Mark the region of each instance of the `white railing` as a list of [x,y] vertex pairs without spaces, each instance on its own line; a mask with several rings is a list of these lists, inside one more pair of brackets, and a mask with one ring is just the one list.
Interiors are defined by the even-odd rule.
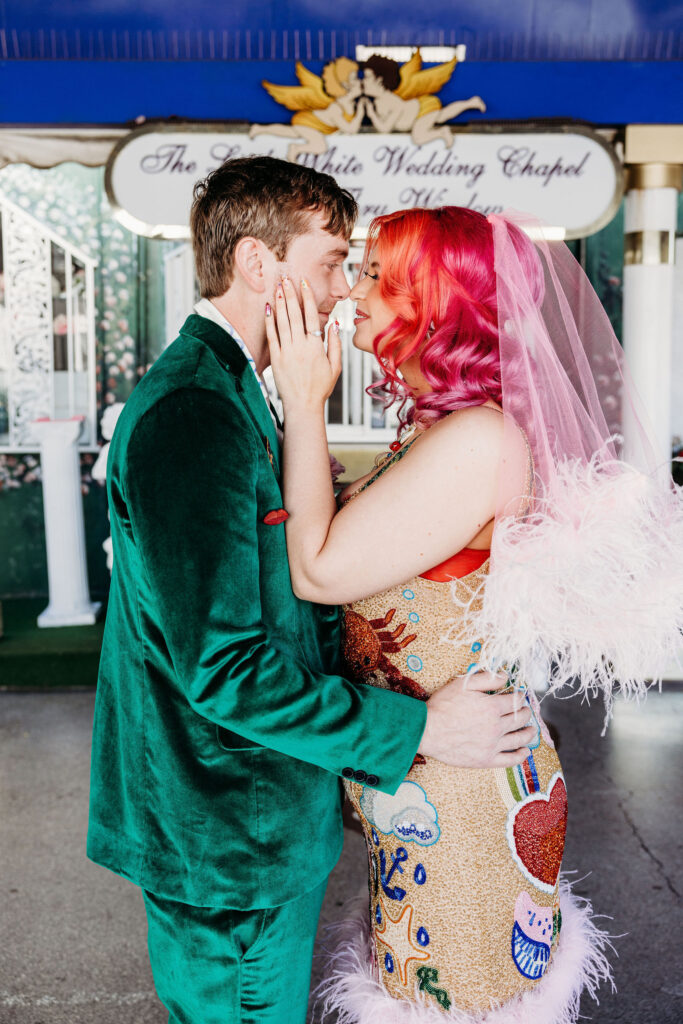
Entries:
[[181,244],[166,254],[164,258],[165,325],[166,329],[166,345],[170,344],[177,336],[187,316],[192,312],[194,304],[197,300],[197,290],[192,249],[190,244]]
[[[340,320],[342,341],[342,373],[326,409],[327,434],[330,444],[383,444],[394,439],[396,434],[396,416],[392,409],[385,415],[381,403],[366,394],[366,389],[376,378],[376,361],[371,354],[359,351],[352,345],[354,304],[348,300],[337,305],[331,317]],[[165,258],[166,334],[169,343],[174,339],[196,300],[196,283],[191,245],[183,244],[171,251]],[[356,281],[362,258],[362,248],[353,244],[345,268],[350,285]],[[268,373],[265,379],[271,393],[274,386]]]
[[94,270],[96,261],[70,244],[5,197],[0,196],[0,452],[37,451],[39,446],[32,433],[31,423],[40,418],[67,419],[77,416],[85,417],[78,447],[96,450],[96,392]]

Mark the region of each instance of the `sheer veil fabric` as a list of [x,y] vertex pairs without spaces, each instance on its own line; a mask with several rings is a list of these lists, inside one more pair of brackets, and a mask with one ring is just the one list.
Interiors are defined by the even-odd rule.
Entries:
[[[488,217],[493,231],[503,404],[506,419],[499,502],[492,546],[491,568],[480,611],[468,612],[467,633],[486,638],[480,666],[517,665],[523,679],[554,690],[570,681],[585,694],[603,693],[609,720],[614,690],[640,698],[683,650],[683,496],[670,477],[670,465],[657,465],[647,426],[625,364],[623,352],[596,293],[566,245],[545,239],[542,225],[529,216],[510,212]],[[533,464],[532,501],[509,501],[511,472],[520,480],[520,429],[526,439]]]

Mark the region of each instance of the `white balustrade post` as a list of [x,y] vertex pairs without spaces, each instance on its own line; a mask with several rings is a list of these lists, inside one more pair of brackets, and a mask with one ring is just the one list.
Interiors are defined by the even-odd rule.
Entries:
[[80,470],[77,443],[85,417],[80,416],[67,420],[42,419],[32,422],[32,433],[40,445],[49,587],[49,605],[38,617],[38,627],[55,627],[93,624],[101,604],[91,602],[88,583]]
[[[671,398],[672,392],[675,279],[675,244],[678,198],[683,180],[681,164],[634,163],[629,167],[624,221],[625,243],[623,299],[623,344],[635,385],[643,402],[645,413],[653,430],[657,456],[664,477],[668,477],[672,452],[673,423]],[[623,428],[626,458],[637,456],[638,446],[637,427],[625,409]],[[682,651],[663,675],[664,680],[679,680]],[[657,126],[644,126],[649,131]]]
[[[630,167],[625,206],[625,257],[623,291],[623,344],[630,368],[647,416],[653,428],[658,460],[666,466],[671,458],[672,444],[671,390],[674,289],[674,245],[677,223],[677,203],[682,171],[676,165],[639,164]],[[623,425],[627,456],[638,447],[634,429],[627,416]]]

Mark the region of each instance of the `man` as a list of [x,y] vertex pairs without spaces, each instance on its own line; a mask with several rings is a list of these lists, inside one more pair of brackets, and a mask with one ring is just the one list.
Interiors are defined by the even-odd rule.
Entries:
[[[157,990],[173,1024],[304,1024],[313,940],[326,880],[342,849],[340,778],[346,777],[393,794],[419,751],[451,763],[475,766],[522,761],[531,731],[521,695],[484,696],[453,681],[425,704],[400,694],[352,683],[339,675],[339,610],[298,601],[291,592],[284,533],[277,429],[259,376],[267,363],[264,310],[285,267],[294,281],[307,277],[319,308],[321,331],[337,301],[349,294],[342,267],[356,212],[355,202],[326,175],[269,157],[229,161],[196,187],[191,223],[202,300],[175,340],[140,383],[123,410],[110,448],[108,482],[115,564],[98,685],[93,747],[89,856],[142,887],[148,917],[150,957]],[[488,675],[479,691],[500,685]]]

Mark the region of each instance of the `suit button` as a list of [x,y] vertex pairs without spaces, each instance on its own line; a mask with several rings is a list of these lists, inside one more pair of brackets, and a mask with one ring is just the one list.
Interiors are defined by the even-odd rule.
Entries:
[[342,776],[347,779],[351,779],[354,778],[354,772],[353,768],[349,767],[344,767],[342,770]]
[[376,775],[372,774],[368,774],[366,781],[367,785],[372,787],[377,785],[379,783],[379,779]]
[[367,773],[362,769],[354,772],[353,776],[355,780],[360,783],[365,783],[368,777]]

